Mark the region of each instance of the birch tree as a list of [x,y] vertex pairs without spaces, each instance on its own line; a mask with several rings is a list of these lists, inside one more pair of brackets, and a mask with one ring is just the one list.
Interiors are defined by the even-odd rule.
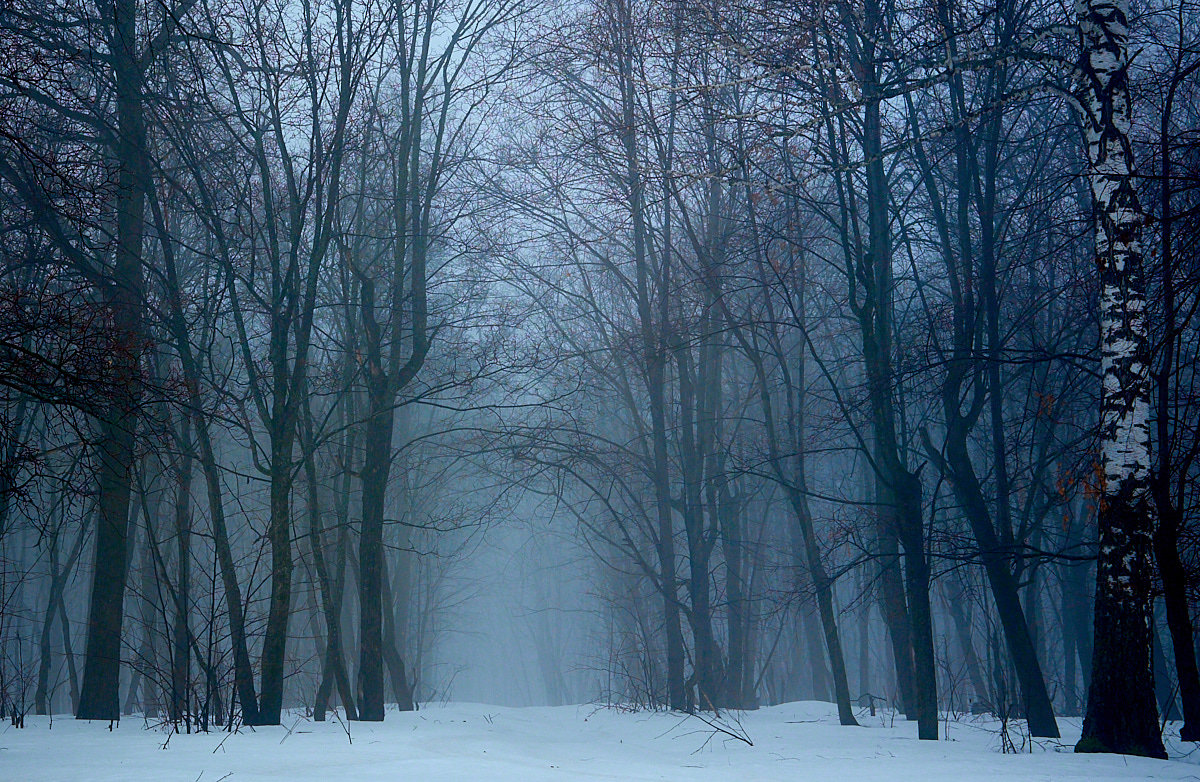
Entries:
[[1134,184],[1129,77],[1129,0],[1088,0],[1077,9],[1082,48],[1080,63],[1084,84],[1079,103],[1085,136],[1087,172],[1092,194],[1096,262],[1100,285],[1100,337],[1101,359],[1099,548],[1094,623],[1093,672],[1083,730],[1076,752],[1115,752],[1165,758],[1154,697],[1152,651],[1153,517],[1150,503],[1149,342],[1146,315],[1146,293],[1140,235],[1144,217]]

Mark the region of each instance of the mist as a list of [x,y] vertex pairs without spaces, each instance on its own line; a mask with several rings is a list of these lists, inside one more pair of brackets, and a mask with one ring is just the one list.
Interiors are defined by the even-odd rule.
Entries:
[[[610,733],[637,747],[670,719],[685,720],[729,752],[751,752],[756,734],[874,757],[883,732],[913,742],[912,769],[935,756],[922,746],[970,731],[977,773],[1011,750],[1185,758],[1200,738],[1200,687],[1195,632],[1198,586],[1200,207],[1200,10],[1187,2],[938,0],[932,3],[447,0],[9,0],[0,7],[0,707],[14,737],[75,717],[63,747],[122,724],[166,736],[293,736],[299,756],[356,734],[461,723],[501,732],[525,719],[586,755]],[[649,747],[615,774],[684,778],[686,761]],[[545,761],[555,745],[523,744],[518,732],[487,747]],[[506,778],[493,768],[445,761],[437,773]],[[33,768],[55,742],[23,738]],[[213,767],[182,759],[171,770],[192,778]],[[749,775],[759,755],[720,760]]]

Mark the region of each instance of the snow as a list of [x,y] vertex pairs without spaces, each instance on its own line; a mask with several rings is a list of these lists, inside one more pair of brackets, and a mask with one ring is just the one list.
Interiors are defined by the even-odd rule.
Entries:
[[[0,728],[0,779],[13,780],[243,782],[259,780],[422,780],[486,780],[528,782],[543,780],[887,780],[891,782],[1046,781],[1163,779],[1197,779],[1197,767],[1191,763],[1106,755],[1075,755],[1069,750],[1080,729],[1078,719],[1060,718],[1064,742],[1040,741],[1021,754],[1001,754],[997,723],[977,717],[942,724],[947,741],[917,742],[916,725],[883,713],[873,718],[862,712],[862,728],[841,728],[831,704],[807,702],[789,704],[728,717],[724,724],[754,741],[753,747],[717,732],[696,718],[664,713],[634,713],[587,705],[552,708],[511,708],[472,704],[429,705],[414,713],[389,712],[383,724],[348,723],[349,737],[340,721],[317,723],[294,713],[283,727],[244,729],[239,733],[174,735],[139,718],[126,719],[111,733],[106,723],[81,723],[67,717],[28,717],[26,729]],[[1173,757],[1190,751],[1191,745],[1167,741]]]

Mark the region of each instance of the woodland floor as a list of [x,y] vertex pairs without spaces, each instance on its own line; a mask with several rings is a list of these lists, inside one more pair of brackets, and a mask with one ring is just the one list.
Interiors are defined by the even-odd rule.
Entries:
[[887,715],[861,717],[862,728],[841,728],[831,705],[806,701],[726,717],[722,726],[753,741],[753,746],[716,731],[699,719],[659,713],[632,713],[586,705],[555,708],[510,708],[473,704],[430,705],[415,713],[389,712],[385,724],[315,722],[294,714],[283,727],[177,736],[140,718],[125,719],[110,733],[107,724],[78,722],[70,718],[29,717],[26,729],[0,728],[0,781],[53,780],[84,782],[179,780],[185,782],[248,782],[252,780],[420,780],[485,780],[531,782],[546,780],[790,780],[912,782],[1119,780],[1148,779],[1200,779],[1200,750],[1171,736],[1167,744],[1174,760],[1166,762],[1119,756],[1075,755],[1070,750],[1080,728],[1078,719],[1062,718],[1063,742],[1025,742],[1017,729],[1012,736],[1024,752],[1003,755],[998,724],[978,717],[943,723],[944,742],[917,742],[915,725]]

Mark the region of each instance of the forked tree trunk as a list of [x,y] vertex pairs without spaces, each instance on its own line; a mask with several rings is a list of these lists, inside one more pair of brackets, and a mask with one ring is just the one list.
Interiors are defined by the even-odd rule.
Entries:
[[[935,169],[920,143],[914,145],[914,155],[930,202],[949,279],[950,298],[953,308],[949,358],[940,392],[946,432],[944,445],[939,452],[925,432],[925,448],[949,482],[974,535],[1020,685],[1023,709],[1032,736],[1059,738],[1059,733],[1027,616],[1036,616],[1036,610],[1025,611],[1019,592],[1020,560],[1012,541],[1002,403],[1003,389],[1000,381],[999,302],[995,288],[996,264],[994,220],[995,187],[994,139],[999,135],[1000,114],[995,111],[987,124],[983,187],[979,186],[977,152],[966,122],[968,113],[961,75],[955,74],[950,81],[955,132],[956,209],[952,223],[948,208],[943,207]],[[984,407],[984,375],[992,417],[992,440],[996,486],[995,519],[971,456],[970,439]],[[979,363],[983,323],[974,291],[976,275],[983,293],[989,361],[985,373]],[[950,56],[957,56],[950,11],[943,1],[937,4],[947,36]],[[975,271],[975,229],[970,210],[972,192],[977,192],[980,245],[980,270]],[[915,107],[911,99],[907,101],[913,137],[921,138]]]
[[[394,593],[407,597],[410,593],[406,568],[402,568],[394,579],[389,576],[386,566],[383,575],[384,594],[383,619],[383,655],[396,704],[401,711],[413,711],[416,707],[414,692],[415,682],[407,669],[399,650],[400,635],[407,629],[396,617],[397,603]],[[409,552],[402,551],[400,556],[409,556]]]
[[[664,338],[658,329],[665,328],[665,319],[656,326],[655,315],[659,314],[652,305],[654,275],[651,274],[645,208],[645,189],[639,161],[634,88],[631,19],[626,5],[618,2],[619,48],[617,63],[621,94],[623,162],[633,235],[637,306],[642,349],[646,366],[652,445],[652,480],[655,492],[656,551],[659,563],[659,590],[663,603],[667,665],[667,703],[670,709],[683,710],[689,708],[684,686],[684,651],[676,572],[674,531],[669,480],[665,388],[666,360]],[[666,291],[658,291],[658,302],[666,308]]]
[[[863,150],[866,166],[869,247],[858,274],[864,285],[864,302],[858,310],[874,440],[877,500],[882,538],[898,540],[904,555],[904,589],[912,655],[912,707],[906,706],[917,717],[920,740],[938,739],[936,684],[932,620],[929,596],[929,564],[926,556],[920,478],[909,469],[901,451],[895,416],[892,317],[893,286],[888,184],[883,162],[881,107],[872,41],[863,41],[871,51],[860,59],[873,73],[864,83],[865,111]],[[896,648],[897,674],[903,680],[906,673],[902,666],[906,650]],[[879,5],[872,0],[868,3],[872,17],[879,18]],[[894,645],[899,641],[892,626]]]
[[[178,268],[162,205],[152,191],[149,199],[155,227],[162,249],[162,257],[167,279],[168,327],[180,359],[201,470],[204,477],[213,541],[224,592],[233,657],[234,688],[245,724],[256,725],[259,719],[258,703],[246,634],[242,598],[225,517],[222,479],[213,444],[200,383],[200,365],[192,348],[182,299]],[[210,687],[209,694],[219,699],[219,690]]]
[[[78,533],[70,551],[66,562],[60,569],[57,559],[58,538],[61,534],[61,527],[49,548],[51,584],[40,639],[40,660],[37,687],[35,693],[35,713],[39,715],[51,714],[52,702],[49,680],[52,664],[51,644],[52,632],[55,616],[59,617],[63,626],[63,645],[68,664],[72,705],[74,709],[78,696],[73,657],[70,645],[70,629],[64,613],[61,609],[66,584],[70,579],[82,550],[86,535],[82,530]],[[59,497],[58,502],[64,501]]]
[[[824,641],[824,652],[828,657],[840,724],[858,726],[853,713],[841,637],[833,604],[834,579],[829,576],[817,540],[809,500],[804,446],[806,429],[804,416],[806,388],[803,354],[799,358],[795,373],[790,372],[781,359],[788,401],[788,457],[779,448],[774,404],[762,356],[739,329],[732,331],[753,366],[763,417],[771,468],[778,483],[784,487],[792,512],[789,529],[793,559],[797,572],[806,567],[813,582]],[[801,328],[805,328],[803,292],[794,312]],[[814,653],[810,651],[814,672],[823,668],[819,643]]]
[[340,589],[333,583],[325,556],[325,543],[316,459],[316,442],[309,399],[306,393],[302,402],[302,419],[300,423],[301,444],[308,502],[309,537],[315,571],[317,576],[321,607],[326,629],[326,643],[321,681],[314,701],[313,712],[315,721],[325,721],[331,682],[336,682],[341,700],[348,719],[357,719],[357,712],[342,650]]
[[1005,640],[1021,690],[1023,711],[1032,736],[1056,738],[1060,735],[1025,610],[1020,597],[1018,580],[1013,571],[1013,556],[996,534],[994,523],[969,454],[966,433],[953,421],[947,434],[947,468],[955,493],[973,530]]

